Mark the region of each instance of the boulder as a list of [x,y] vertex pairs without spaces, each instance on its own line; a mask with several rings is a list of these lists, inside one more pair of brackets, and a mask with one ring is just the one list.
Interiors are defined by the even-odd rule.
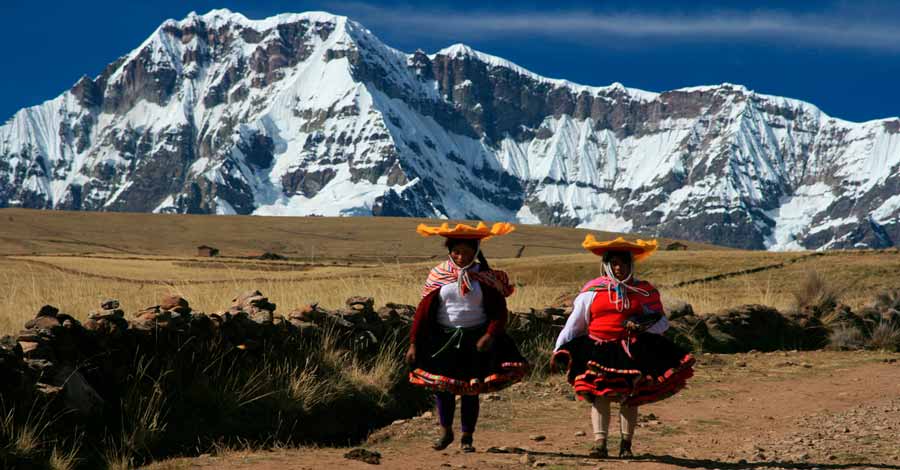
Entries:
[[249,291],[243,293],[232,300],[232,309],[248,311],[268,310],[272,312],[276,310],[276,305],[270,302],[268,298],[264,296],[261,292],[257,290]]
[[175,294],[171,294],[166,296],[160,301],[159,308],[163,310],[171,310],[177,307],[189,308],[189,304],[187,300],[180,296]]
[[345,303],[348,308],[358,311],[373,312],[374,310],[374,298],[370,297],[362,296],[354,296],[347,299]]
[[39,310],[36,316],[40,317],[41,316],[46,316],[53,317],[57,316],[59,311],[57,308],[50,305],[43,305]]
[[412,321],[415,315],[416,307],[412,305],[391,303],[389,302],[384,306],[393,310],[402,318],[409,321]]
[[249,315],[249,318],[256,323],[261,324],[273,324],[274,319],[272,311],[267,310],[259,310],[254,312]]
[[783,347],[791,349],[808,350],[820,349],[827,346],[829,337],[830,330],[823,323],[820,319],[814,316],[800,312],[784,314],[788,324],[789,329]]
[[401,316],[399,314],[396,309],[386,306],[378,309],[376,313],[381,320],[388,322],[393,322],[401,320]]
[[54,374],[50,377],[52,383],[62,387],[64,403],[67,409],[73,410],[82,417],[91,417],[100,415],[103,411],[104,401],[101,397],[79,371],[69,366],[62,366],[54,368]]
[[62,327],[60,320],[55,316],[42,316],[40,315],[35,318],[25,323],[25,329],[45,329],[55,331]]
[[71,316],[67,314],[61,314],[56,317],[61,323],[62,327],[68,330],[74,330],[79,331],[83,329],[82,324],[78,320]]
[[43,359],[53,361],[56,359],[54,351],[50,345],[43,341],[35,341],[23,340],[20,338],[18,342],[21,348],[23,355],[26,359]]
[[115,309],[111,310],[102,310],[89,313],[89,319],[100,320],[112,320],[116,318],[124,318],[124,311],[120,309]]
[[710,349],[713,341],[704,319],[698,316],[692,314],[677,317],[673,319],[669,319],[670,327],[665,333],[665,336],[683,348],[696,351],[706,351]]
[[694,316],[695,313],[691,304],[678,299],[671,299],[665,304],[667,317],[672,320],[688,316]]
[[310,304],[294,310],[288,314],[288,318],[293,320],[294,319],[310,322],[317,322],[322,320],[327,313],[323,310],[318,308],[317,304]]
[[23,359],[23,351],[16,338],[5,334],[0,340],[0,366],[18,362]]

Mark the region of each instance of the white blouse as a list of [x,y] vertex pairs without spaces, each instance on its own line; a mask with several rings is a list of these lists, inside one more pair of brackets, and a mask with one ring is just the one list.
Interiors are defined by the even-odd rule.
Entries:
[[[454,328],[458,327],[467,328],[482,325],[487,321],[483,306],[483,291],[478,281],[471,279],[471,289],[464,297],[460,292],[458,281],[441,287],[439,294],[440,303],[437,314],[437,322],[442,326]],[[470,268],[470,272],[476,272],[478,268],[476,265]]]
[[[574,339],[587,333],[591,318],[590,308],[597,293],[593,291],[588,291],[578,295],[574,301],[573,306],[573,310],[557,339],[554,351],[558,350],[561,346]],[[669,324],[665,316],[663,317],[646,330],[646,332],[656,334],[662,334],[668,329]]]

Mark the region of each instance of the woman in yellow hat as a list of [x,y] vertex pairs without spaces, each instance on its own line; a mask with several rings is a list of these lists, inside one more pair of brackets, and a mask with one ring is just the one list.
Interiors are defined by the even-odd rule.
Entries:
[[634,263],[649,257],[657,248],[656,241],[628,241],[621,238],[606,242],[599,242],[589,234],[583,243],[584,248],[602,257],[603,275],[587,283],[574,301],[573,310],[557,340],[552,364],[566,368],[568,382],[572,384],[579,399],[592,402],[591,416],[595,442],[590,455],[597,457],[608,457],[607,441],[611,401],[620,402],[620,457],[632,457],[632,441],[637,420],[637,406],[665,399],[680,391],[692,375],[694,359],[691,354],[661,335],[668,327],[659,293],[650,283],[636,278],[633,273]]
[[450,258],[432,269],[426,281],[410,334],[410,344],[406,357],[412,368],[409,377],[411,383],[434,391],[442,434],[432,447],[436,450],[443,450],[454,440],[452,428],[455,406],[455,395],[461,395],[461,449],[465,452],[474,452],[473,436],[479,413],[479,394],[499,390],[521,380],[528,366],[513,341],[505,332],[508,313],[505,298],[514,293],[505,272],[491,269],[480,248],[480,242],[490,237],[503,235],[514,230],[511,224],[499,223],[490,228],[480,222],[476,227],[460,224],[451,229],[446,223],[439,227],[419,226],[417,231],[424,236],[439,235],[445,237]]

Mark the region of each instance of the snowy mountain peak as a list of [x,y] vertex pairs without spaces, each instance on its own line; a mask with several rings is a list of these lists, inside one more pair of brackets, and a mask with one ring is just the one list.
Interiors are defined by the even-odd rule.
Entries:
[[258,20],[249,19],[241,13],[232,11],[226,8],[214,9],[204,14],[200,15],[193,11],[188,14],[186,18],[179,20],[169,19],[163,25],[173,24],[179,27],[193,26],[201,23],[218,28],[222,26],[236,25],[261,31],[273,28],[278,25],[306,21],[325,23],[341,24],[348,21],[347,17],[321,11],[312,11],[300,13],[285,13]]
[[637,99],[646,100],[651,100],[656,98],[659,94],[638,89],[628,88],[617,82],[607,86],[598,87],[581,85],[566,80],[549,78],[542,76],[505,59],[476,50],[465,44],[458,43],[440,50],[429,57],[433,60],[438,56],[444,56],[455,60],[466,59],[477,60],[490,66],[505,69],[537,81],[557,87],[569,88],[578,93],[584,92],[595,95],[619,92],[627,94]]
[[900,125],[898,118],[855,123],[832,118],[805,101],[761,94],[730,83],[652,93],[618,83],[596,88],[544,77],[503,59],[458,43],[428,56],[422,50],[409,54],[390,48],[358,22],[324,12],[289,13],[256,20],[222,9],[163,23],[145,42],[94,78],[83,78],[55,99],[20,111],[0,127],[0,205],[57,209],[301,215],[392,215],[501,220],[640,232],[749,248],[789,249],[890,246],[900,239]]

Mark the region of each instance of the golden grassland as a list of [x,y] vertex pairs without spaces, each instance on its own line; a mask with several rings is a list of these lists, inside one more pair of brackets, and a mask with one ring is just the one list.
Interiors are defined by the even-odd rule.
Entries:
[[[277,304],[281,313],[316,301],[329,309],[340,306],[349,295],[374,296],[377,302],[417,303],[423,278],[445,251],[438,239],[424,239],[413,232],[418,219],[370,218],[286,218],[186,216],[0,210],[0,333],[14,332],[44,304],[51,304],[78,317],[85,317],[105,298],[117,298],[128,313],[157,303],[162,294],[177,293],[188,299],[195,310],[210,312],[225,310],[238,293],[257,288]],[[841,299],[855,308],[864,305],[880,290],[900,287],[900,254],[896,250],[831,252],[821,255],[732,250],[689,243],[688,251],[663,251],[638,266],[638,274],[660,287],[665,299],[678,299],[691,303],[699,314],[743,304],[760,303],[783,309],[791,308],[793,290],[808,271],[818,272],[825,280],[841,288]],[[555,305],[561,296],[572,295],[587,280],[599,274],[598,258],[579,249],[586,230],[523,226],[509,236],[486,242],[484,248],[495,267],[509,271],[518,291],[509,301],[512,309],[518,311]],[[290,258],[286,261],[265,261],[233,257],[201,258],[193,256],[194,246],[201,243],[217,246],[226,254],[238,255],[273,250]],[[767,270],[679,287],[678,283],[760,267]],[[312,257],[310,247],[315,246],[318,254]],[[515,257],[523,244],[522,257]]]
[[[294,260],[313,263],[337,260],[346,262],[426,260],[443,254],[439,243],[432,239],[419,236],[414,229],[420,223],[440,223],[445,221],[425,219],[381,217],[275,217],[184,215],[50,211],[18,209],[0,209],[0,254],[99,253],[126,255],[193,256],[198,245],[205,244],[219,248],[222,256],[229,257],[252,256],[266,251],[278,253]],[[515,232],[491,242],[491,256],[514,257],[524,244],[523,256],[571,254],[579,252],[580,244],[588,230],[520,225]],[[709,245],[685,242],[691,248],[717,249]],[[603,237],[612,236],[612,232],[592,231]],[[664,245],[674,240],[662,239]]]
[[[163,295],[175,293],[187,298],[195,310],[211,313],[227,309],[237,293],[257,288],[277,304],[281,314],[316,301],[327,308],[341,307],[348,296],[373,296],[377,302],[417,303],[426,272],[447,253],[439,239],[426,239],[414,234],[418,219],[366,218],[282,218],[190,216],[0,210],[0,335],[16,332],[46,303],[83,319],[105,299],[116,298],[128,314],[157,303]],[[638,266],[638,275],[658,285],[666,302],[687,301],[701,314],[747,303],[760,303],[790,310],[794,294],[811,271],[839,290],[839,299],[857,309],[883,290],[900,287],[900,254],[897,250],[814,253],[776,253],[733,250],[688,242],[688,251],[662,251]],[[208,436],[237,436],[229,425],[247,404],[259,405],[267,421],[257,421],[257,429],[276,429],[284,416],[302,417],[345,405],[347,398],[386,410],[404,401],[390,397],[400,381],[403,339],[393,338],[374,357],[364,360],[337,346],[335,335],[326,332],[310,350],[230,369],[220,360],[179,361],[178,367],[195,367],[210,380],[201,402],[215,404],[215,416],[230,417],[217,424],[222,427],[202,431]],[[511,235],[486,242],[483,248],[494,266],[508,271],[518,290],[508,301],[513,312],[558,305],[562,297],[573,296],[584,282],[600,273],[599,259],[579,248],[586,230],[524,226]],[[196,375],[163,371],[159,377],[144,376],[139,367],[121,407],[128,422],[99,456],[108,468],[131,468],[165,447],[164,436],[178,426],[176,410],[187,402],[176,381],[163,393],[163,378]],[[77,460],[97,449],[81,449],[81,440],[62,444],[40,440],[43,420],[0,411],[0,441],[11,438],[17,454],[46,456],[53,468],[73,469]],[[522,351],[534,364],[546,364],[554,338],[540,337],[522,342]],[[194,255],[198,244],[216,245],[224,256],[204,259]],[[266,251],[278,252],[288,260],[266,261],[249,257]],[[546,368],[534,368],[532,378],[546,374]],[[615,234],[595,232],[602,239]]]

